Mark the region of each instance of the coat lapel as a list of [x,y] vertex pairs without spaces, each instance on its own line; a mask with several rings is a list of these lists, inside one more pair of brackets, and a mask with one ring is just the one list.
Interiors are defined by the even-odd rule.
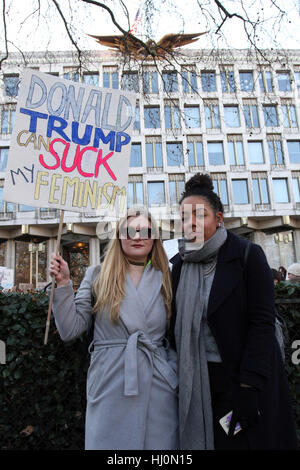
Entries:
[[120,317],[127,329],[130,334],[138,330],[145,330],[146,326],[145,316],[144,311],[144,304],[143,299],[135,287],[128,273],[127,273],[125,281],[125,294],[123,299],[120,305]]
[[162,273],[151,266],[147,266],[144,271],[141,279],[136,289],[128,273],[126,276],[125,295],[120,306],[120,317],[128,330],[130,334],[138,330],[146,331],[148,330],[147,321],[147,315],[160,292],[161,287]]
[[145,315],[147,314],[160,293],[162,280],[162,272],[156,269],[149,265],[145,269],[142,277],[137,289],[138,296],[143,299]]
[[228,236],[226,241],[219,251],[215,274],[210,293],[208,305],[208,316],[212,315],[231,293],[240,281],[243,274],[242,270],[242,266],[239,259],[240,259],[241,255],[239,248],[232,238],[232,235],[228,231]]

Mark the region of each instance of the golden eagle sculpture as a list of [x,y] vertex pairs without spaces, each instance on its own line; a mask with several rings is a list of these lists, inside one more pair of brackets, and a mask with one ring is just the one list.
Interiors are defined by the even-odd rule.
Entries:
[[194,34],[169,34],[165,35],[157,42],[151,39],[144,43],[132,35],[120,35],[102,36],[88,35],[94,38],[99,43],[104,46],[119,50],[121,53],[130,55],[145,59],[148,58],[162,59],[169,54],[175,49],[191,43],[197,41],[200,36],[207,33],[207,31]]

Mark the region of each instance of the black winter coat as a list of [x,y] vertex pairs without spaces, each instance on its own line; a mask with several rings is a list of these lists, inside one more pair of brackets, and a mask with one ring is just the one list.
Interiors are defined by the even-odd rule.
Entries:
[[[223,246],[219,250],[215,274],[209,298],[207,317],[209,326],[218,346],[222,361],[232,381],[247,384],[259,389],[259,407],[261,414],[259,423],[255,426],[246,430],[250,447],[254,449],[297,449],[297,442],[294,418],[290,398],[288,383],[279,347],[275,337],[274,287],[272,274],[264,253],[260,246],[252,244],[245,269],[243,274],[243,258],[247,241],[229,231],[228,236]],[[178,254],[170,260],[173,264],[172,274],[173,294],[175,294],[180,277],[180,271],[182,263],[181,256]],[[173,295],[173,310],[171,319],[169,339],[172,346],[176,349],[174,330],[176,319],[176,295]]]

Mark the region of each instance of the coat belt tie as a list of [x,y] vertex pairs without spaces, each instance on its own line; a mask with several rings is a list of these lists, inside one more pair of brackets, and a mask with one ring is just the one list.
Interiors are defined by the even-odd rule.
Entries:
[[178,385],[178,378],[176,373],[170,366],[167,361],[163,358],[159,352],[159,348],[163,346],[163,339],[154,342],[141,331],[137,331],[130,335],[128,339],[121,339],[101,341],[96,341],[91,344],[89,350],[93,347],[96,349],[108,347],[116,347],[124,345],[125,347],[124,376],[124,396],[135,396],[139,394],[138,387],[137,360],[137,348],[141,349],[146,355],[151,365],[152,369],[155,367],[174,390]]

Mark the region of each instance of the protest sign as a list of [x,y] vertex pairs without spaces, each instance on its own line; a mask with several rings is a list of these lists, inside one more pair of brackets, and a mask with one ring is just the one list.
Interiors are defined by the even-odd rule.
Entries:
[[46,207],[79,212],[95,212],[100,215],[105,214],[122,215],[126,208],[128,177],[133,123],[136,98],[134,94],[119,90],[100,88],[73,82],[29,69],[24,69],[20,87],[13,131],[11,141],[3,194],[5,201],[40,207]]
[[0,266],[0,286],[4,289],[9,289],[13,287],[14,283],[14,271],[15,270],[6,268],[7,267]]

